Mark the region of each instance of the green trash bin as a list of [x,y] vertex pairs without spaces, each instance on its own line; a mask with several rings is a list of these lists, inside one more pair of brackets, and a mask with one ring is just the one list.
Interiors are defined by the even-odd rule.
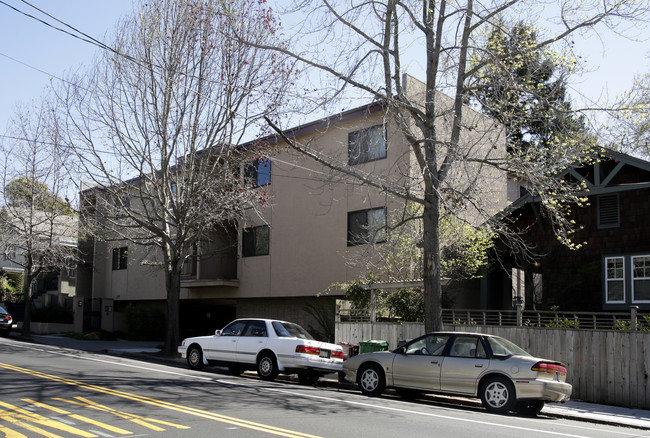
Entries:
[[388,351],[388,342],[384,340],[369,340],[367,341],[359,341],[359,352],[360,354],[364,353],[382,351]]

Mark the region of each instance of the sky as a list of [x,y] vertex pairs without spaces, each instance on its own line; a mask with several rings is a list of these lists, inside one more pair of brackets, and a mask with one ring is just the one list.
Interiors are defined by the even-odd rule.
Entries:
[[[66,71],[90,64],[99,48],[51,28],[36,20],[17,12],[5,5],[9,5],[40,18],[47,17],[20,0],[3,0],[0,4],[0,134],[6,132],[7,125],[17,105],[29,105],[32,100],[37,99],[43,94],[43,89],[52,79],[50,75],[62,77]],[[45,11],[60,20],[99,40],[104,40],[105,33],[113,28],[118,19],[132,8],[132,0],[34,0],[29,3]],[[48,22],[55,23],[54,20],[48,18]],[[59,27],[65,28],[62,24],[56,23]]]
[[[45,17],[28,4],[34,5],[62,21],[99,40],[111,42],[105,38],[106,32],[112,30],[120,16],[132,10],[132,0],[32,0],[27,3],[19,0],[0,0],[0,87],[1,92],[0,107],[0,135],[4,134],[17,105],[29,105],[31,101],[40,97],[44,88],[55,76],[62,77],[66,71],[90,64],[99,49],[95,46],[53,29],[14,10],[9,5],[38,17]],[[632,87],[634,76],[650,73],[650,43],[631,40],[603,31],[601,39],[595,38],[586,39],[576,38],[576,48],[588,62],[591,71],[580,78],[574,78],[575,84],[572,95],[573,101],[582,101],[581,94],[588,100],[600,100],[606,93],[610,99]],[[650,25],[642,28],[628,30],[639,38],[650,41]]]

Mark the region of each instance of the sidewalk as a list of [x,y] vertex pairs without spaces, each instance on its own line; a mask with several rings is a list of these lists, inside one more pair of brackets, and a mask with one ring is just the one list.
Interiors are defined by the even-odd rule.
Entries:
[[[583,402],[574,400],[562,404],[554,403],[546,404],[541,414],[552,416],[596,423],[611,424],[650,430],[650,411],[639,409],[634,409]],[[165,358],[155,355],[161,351],[161,342],[133,341],[118,340],[114,341],[88,340],[79,340],[57,335],[33,335],[33,341],[37,343],[91,352],[127,357],[176,365],[184,365],[181,359]],[[338,385],[334,375],[329,383]]]

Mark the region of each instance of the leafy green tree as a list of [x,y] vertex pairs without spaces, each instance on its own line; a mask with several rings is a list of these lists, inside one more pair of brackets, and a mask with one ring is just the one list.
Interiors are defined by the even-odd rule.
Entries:
[[403,321],[414,322],[424,322],[424,296],[421,289],[404,288],[392,293],[386,298],[385,303],[391,317],[395,317],[399,318]]
[[36,210],[43,211],[47,211],[56,210],[63,214],[72,215],[73,211],[69,203],[50,191],[48,187],[45,183],[22,176],[9,182],[5,188],[5,192],[6,202],[16,207],[21,206],[27,207],[33,205]]
[[537,32],[531,25],[521,22],[507,29],[503,22],[498,22],[493,28],[486,42],[485,54],[475,60],[478,65],[482,65],[475,79],[471,97],[481,105],[482,110],[500,122],[506,129],[509,150],[541,159],[552,154],[554,148],[580,144],[570,140],[587,136],[587,129],[584,117],[575,114],[567,95],[567,80],[573,69],[572,57],[552,51],[549,47],[541,47]]
[[[565,154],[566,148],[554,149],[560,156],[544,156],[544,167],[537,158],[519,154],[505,157],[500,128],[467,108],[487,64],[502,64],[505,53],[485,54],[485,40],[498,22],[539,22],[541,15],[548,24],[534,49],[543,50],[570,43],[571,34],[600,31],[628,20],[646,20],[650,11],[647,3],[636,0],[590,0],[583,2],[563,2],[559,5],[521,0],[487,2],[435,0],[417,1],[372,0],[360,2],[337,0],[303,0],[286,6],[290,11],[300,15],[300,21],[291,37],[292,47],[275,47],[276,52],[291,56],[309,76],[305,88],[301,87],[300,115],[329,106],[345,107],[351,102],[381,102],[386,107],[386,117],[410,149],[414,167],[407,173],[373,172],[340,159],[339,155],[314,151],[311,142],[286,136],[286,120],[267,116],[267,122],[289,146],[325,166],[337,175],[357,181],[384,194],[421,205],[422,233],[421,237],[425,309],[425,330],[430,331],[442,328],[441,216],[453,214],[461,220],[472,214],[473,223],[484,223],[495,215],[494,204],[484,191],[486,173],[503,171],[522,176],[533,185],[545,214],[552,215],[553,230],[565,241],[573,226],[564,208],[555,208],[560,203],[574,204],[577,189],[569,183],[555,180],[547,169],[573,159]],[[406,70],[418,67],[421,83],[416,85]],[[448,203],[446,189],[454,190],[457,202]],[[518,89],[516,81],[512,81],[514,91]],[[239,41],[245,42],[245,36],[238,36]],[[500,226],[507,232],[507,223]]]
[[22,291],[23,287],[22,277],[10,277],[5,273],[0,274],[0,302],[19,302],[22,295]]
[[488,251],[493,245],[493,234],[488,227],[477,228],[452,218],[448,218],[440,223],[441,233],[444,237],[443,244],[441,248],[441,270],[444,277],[453,281],[475,278],[479,277],[482,270],[488,263]]

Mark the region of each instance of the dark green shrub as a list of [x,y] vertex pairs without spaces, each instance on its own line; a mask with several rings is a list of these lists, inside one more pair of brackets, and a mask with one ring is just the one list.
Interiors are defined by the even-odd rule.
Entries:
[[51,305],[40,308],[34,309],[32,313],[32,321],[36,322],[53,323],[57,323],[72,324],[74,321],[74,315],[72,310],[66,309],[60,306]]
[[129,339],[138,340],[160,340],[164,339],[165,331],[165,316],[163,311],[157,308],[145,307],[136,307],[132,306],[127,308],[125,315],[125,321],[129,331],[126,335]]

